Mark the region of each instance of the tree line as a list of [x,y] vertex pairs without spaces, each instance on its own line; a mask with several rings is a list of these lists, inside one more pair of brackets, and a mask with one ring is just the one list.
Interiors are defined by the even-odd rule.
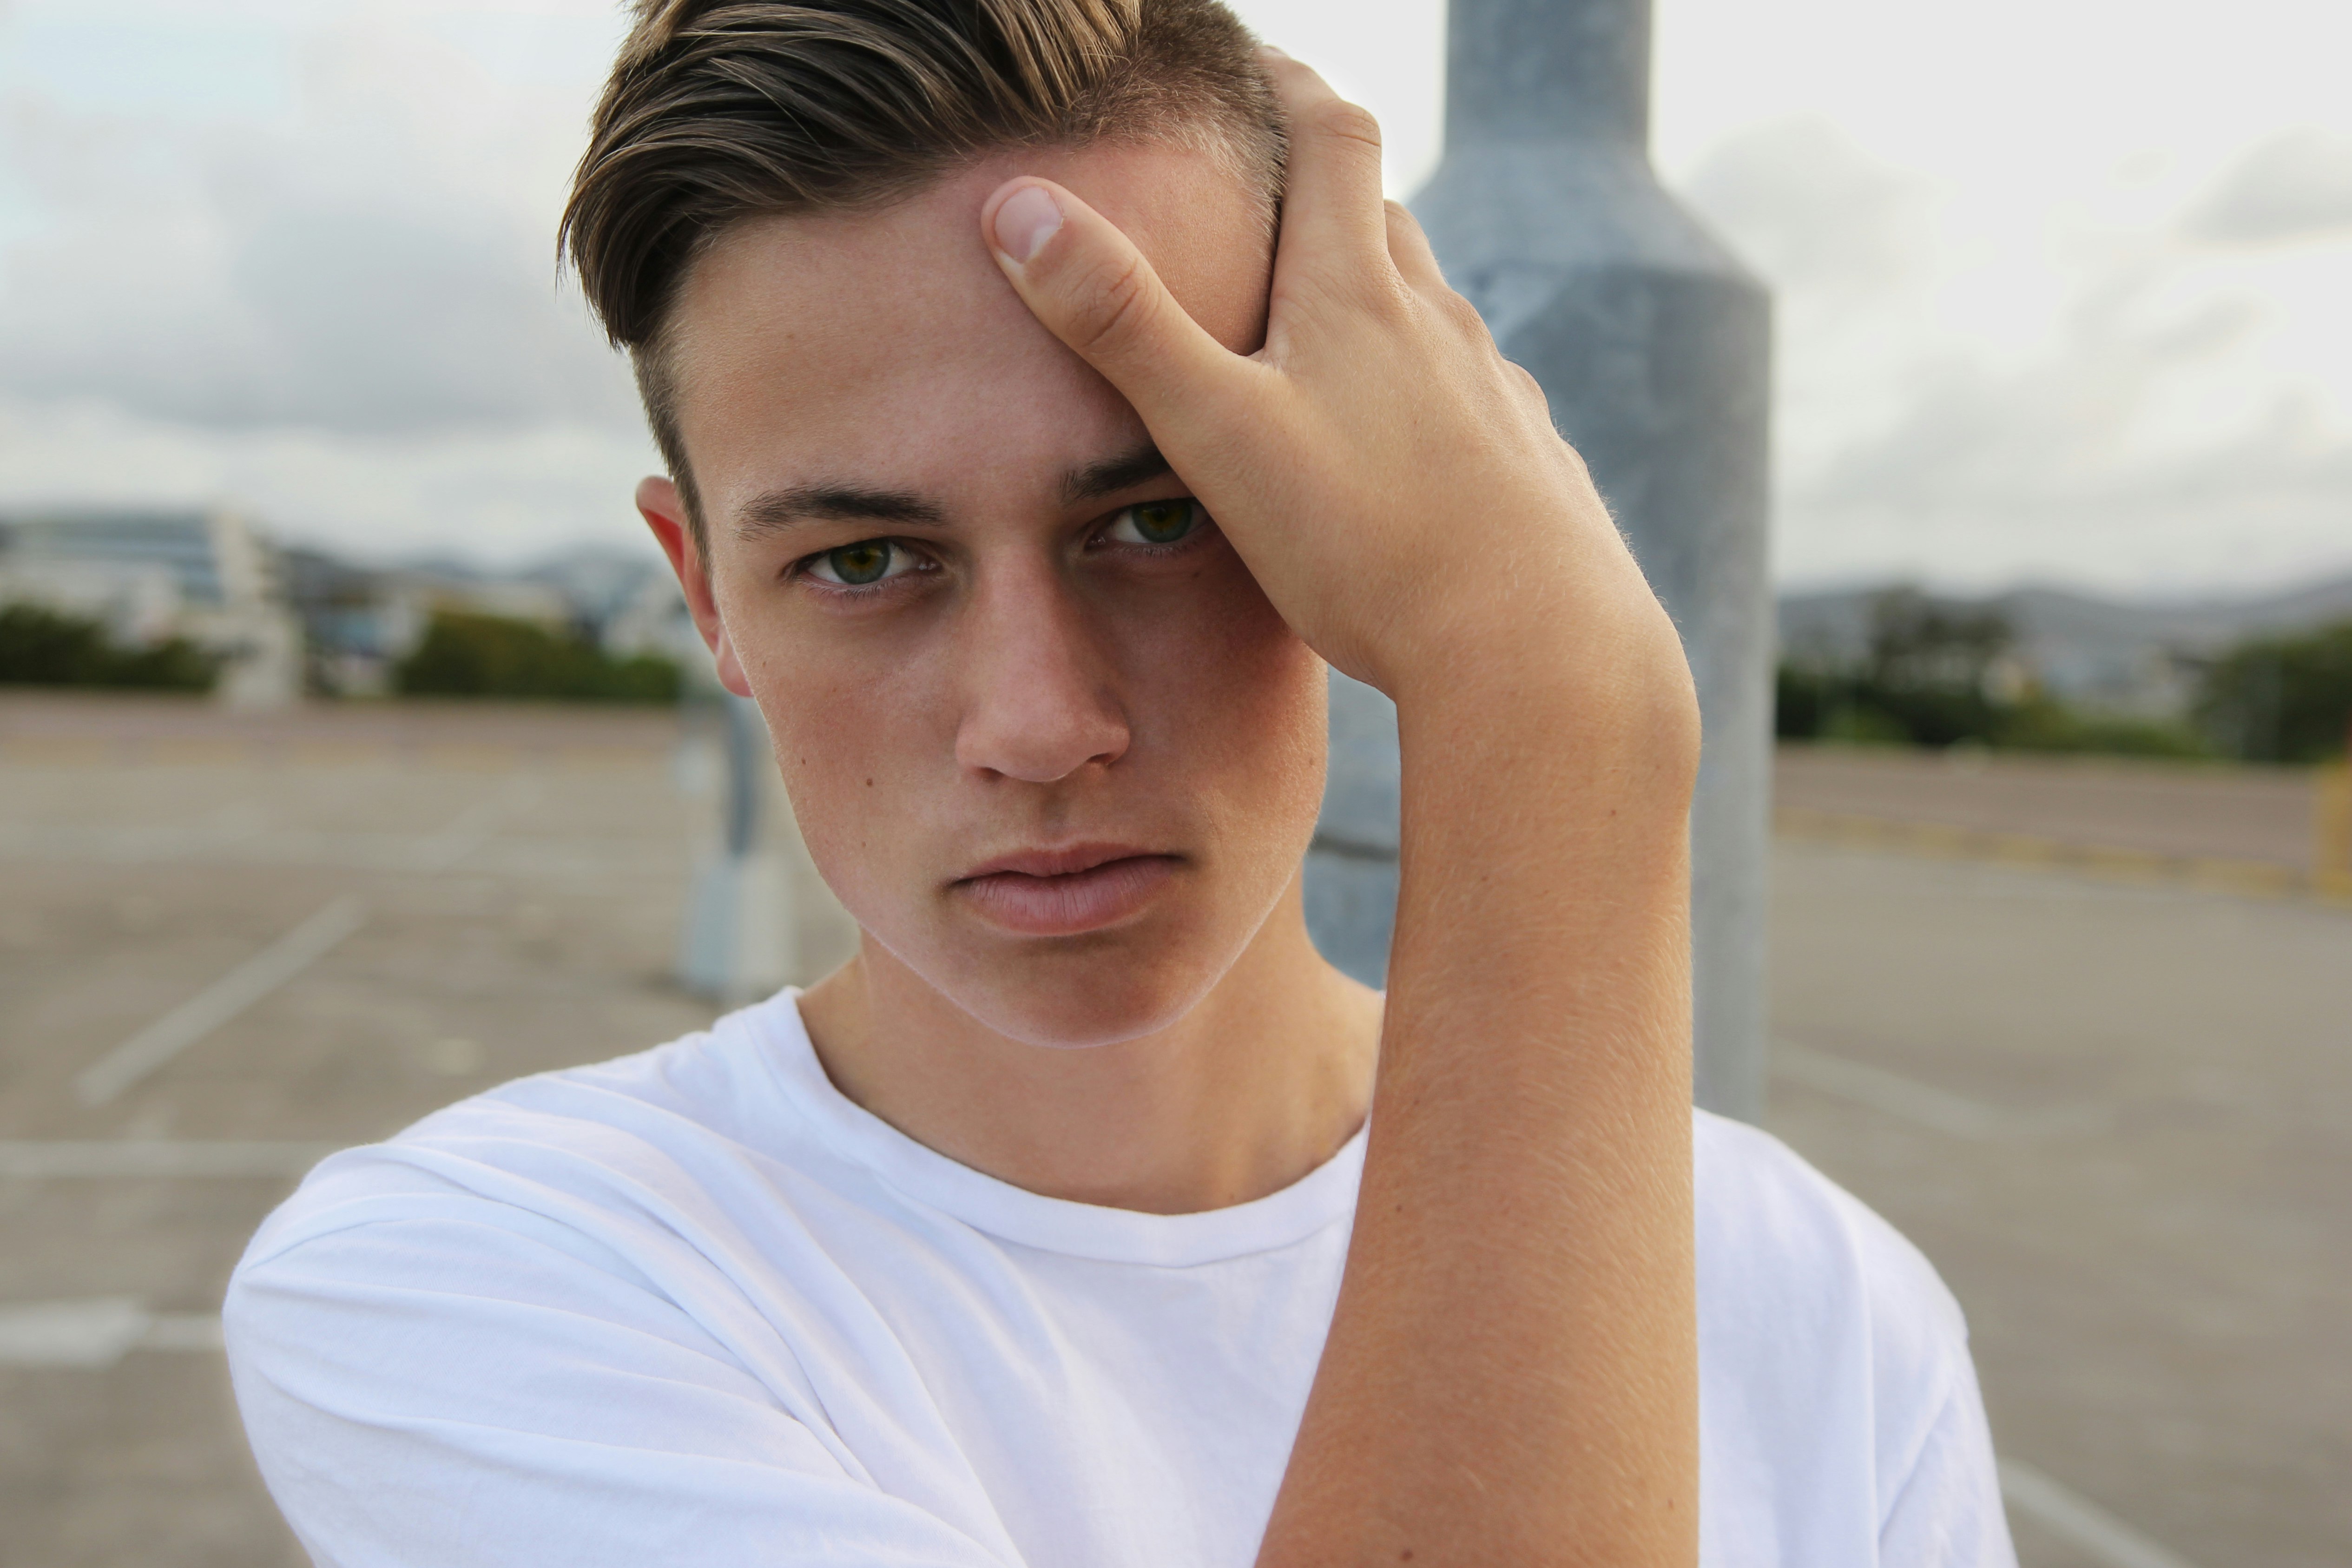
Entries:
[[2016,628],[1996,609],[1939,602],[1916,590],[1897,588],[1874,597],[1864,649],[1853,658],[1783,658],[1776,679],[1776,732],[1780,738],[1947,748],[1961,743],[2011,750],[2238,759],[2249,762],[2305,763],[2343,757],[2352,728],[2352,619],[2309,630],[2252,637],[2200,663],[2187,712],[2172,720],[2102,713],[2061,700],[2040,687],[2019,658]]
[[[445,609],[433,614],[418,644],[391,669],[393,690],[403,696],[649,703],[674,701],[680,692],[681,672],[675,661],[651,655],[613,656],[580,630],[552,630],[532,621]],[[0,607],[0,685],[200,692],[212,689],[223,661],[184,637],[137,647],[114,641],[100,620],[20,602]]]
[[[1915,590],[1893,589],[1875,597],[1862,653],[1843,660],[1801,655],[1782,659],[1776,679],[1776,732],[1780,738],[1945,748],[1964,743],[2009,750],[2226,758],[2265,763],[2306,763],[2344,756],[2352,722],[2352,619],[2306,631],[2250,637],[2202,663],[2187,713],[2176,721],[2099,713],[2060,700],[2039,687],[2020,663],[2016,629],[1998,610],[1941,602]],[[445,609],[432,614],[421,641],[392,668],[392,689],[404,696],[650,703],[676,700],[682,676],[677,663],[655,655],[613,656],[583,633],[493,615]],[[141,647],[118,645],[99,621],[22,602],[0,607],[0,684],[206,691],[217,678],[220,658],[181,637]]]

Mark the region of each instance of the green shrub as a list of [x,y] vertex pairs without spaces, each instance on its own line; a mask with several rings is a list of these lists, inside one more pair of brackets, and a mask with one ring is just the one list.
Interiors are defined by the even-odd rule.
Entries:
[[2018,696],[1996,696],[1996,672],[2014,644],[2014,631],[1999,613],[1937,602],[1913,590],[1897,588],[1874,600],[1866,650],[1859,659],[1837,667],[1783,664],[1777,675],[1775,731],[1781,738],[1941,748],[1965,744],[2008,750],[2177,757],[2211,754],[2197,732],[2182,724],[2080,710],[2031,688]]
[[2006,716],[2006,707],[1988,695],[1992,671],[2014,641],[2011,626],[1999,614],[1941,603],[1912,589],[1894,589],[1873,600],[1866,648],[1859,661],[1837,668],[1782,665],[1776,684],[1776,733],[1785,739],[1819,739],[1941,748],[1966,742],[1995,743]]
[[100,622],[21,602],[0,607],[0,684],[58,687],[97,687],[193,691],[209,690],[217,676],[220,661],[184,638],[173,638],[147,648],[124,647],[110,642]]
[[2221,750],[2248,761],[2305,763],[2343,755],[2352,726],[2352,619],[2306,633],[2251,639],[2228,651],[2208,667],[2194,710],[2198,725]]
[[559,635],[533,622],[482,614],[442,610],[434,614],[417,647],[394,668],[395,689],[404,695],[656,703],[677,700],[681,673],[674,662],[650,655],[614,658],[583,637]]
[[2081,711],[2042,696],[2012,707],[2001,726],[1996,744],[2011,750],[2168,758],[2195,758],[2213,755],[2211,749],[2186,724],[2149,719]]
[[1861,702],[1849,702],[1828,710],[1817,732],[1819,738],[1832,742],[1853,745],[1908,745],[1916,743],[1911,731],[1900,720],[1882,708]]

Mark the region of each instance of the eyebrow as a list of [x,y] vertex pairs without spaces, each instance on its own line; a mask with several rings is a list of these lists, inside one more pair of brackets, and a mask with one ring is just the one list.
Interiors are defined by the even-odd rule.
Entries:
[[[911,491],[874,489],[850,485],[821,484],[793,487],[762,494],[744,506],[734,527],[738,537],[750,541],[768,537],[813,521],[870,521],[905,525],[946,526],[944,509]],[[1172,473],[1171,465],[1154,444],[1147,441],[1130,450],[1069,470],[1060,487],[1065,504],[1076,504],[1118,493]]]
[[1071,504],[1105,498],[1172,473],[1172,468],[1155,444],[1147,441],[1127,452],[1076,468],[1065,477],[1062,488],[1065,501]]
[[739,537],[753,541],[816,521],[875,521],[902,524],[941,525],[946,520],[940,508],[913,493],[831,484],[796,487],[765,493],[744,506],[735,527]]

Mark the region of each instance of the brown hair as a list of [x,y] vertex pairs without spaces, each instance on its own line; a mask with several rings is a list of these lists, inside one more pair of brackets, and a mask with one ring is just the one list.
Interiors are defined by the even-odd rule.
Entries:
[[1280,114],[1247,29],[1216,0],[636,0],[637,17],[598,106],[559,238],[614,345],[630,350],[653,432],[700,535],[700,506],[680,441],[664,342],[666,325],[690,263],[719,234],[749,216],[884,206],[992,149],[1147,140],[1188,142],[1230,159],[1237,174],[1262,184],[1271,221],[1285,147]]

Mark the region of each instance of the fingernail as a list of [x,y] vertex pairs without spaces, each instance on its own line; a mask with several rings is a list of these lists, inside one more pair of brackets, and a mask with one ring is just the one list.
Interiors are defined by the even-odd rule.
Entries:
[[1287,60],[1291,58],[1285,51],[1271,44],[1261,44],[1258,53],[1262,58],[1276,60]]
[[1034,258],[1062,226],[1065,215],[1053,196],[1044,186],[1029,185],[1014,193],[998,206],[993,222],[996,245],[1008,258],[1023,265]]

